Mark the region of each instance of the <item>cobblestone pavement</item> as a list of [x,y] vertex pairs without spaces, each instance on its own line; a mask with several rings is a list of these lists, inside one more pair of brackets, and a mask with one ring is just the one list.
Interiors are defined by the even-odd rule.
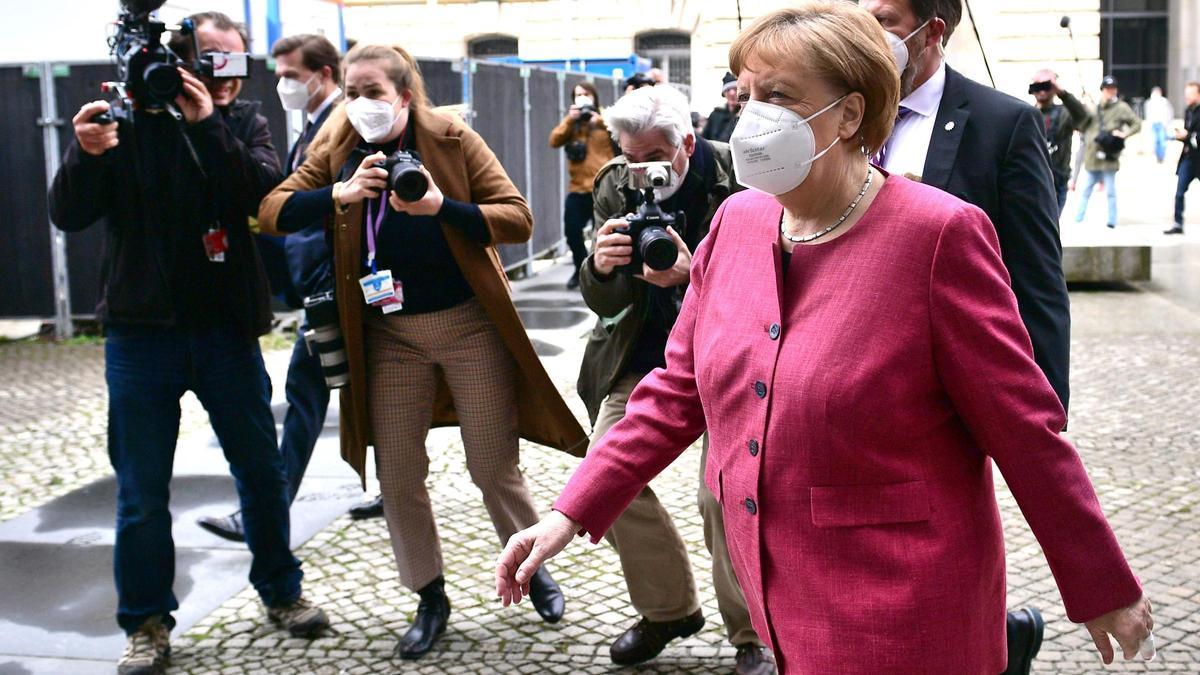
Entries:
[[[337,633],[310,642],[288,638],[265,623],[256,595],[248,588],[174,641],[174,673],[600,673],[612,671],[607,645],[636,619],[629,607],[616,556],[607,545],[572,544],[551,568],[567,595],[567,614],[560,624],[546,627],[528,605],[502,610],[492,597],[492,568],[498,546],[478,492],[467,477],[460,442],[455,430],[437,430],[430,435],[431,474],[429,482],[444,546],[452,611],[450,629],[436,651],[417,663],[402,663],[390,657],[416,606],[415,597],[399,586],[383,521],[337,520],[297,552],[305,562],[307,594],[331,613]],[[1157,294],[1126,289],[1101,289],[1072,293],[1074,323],[1071,440],[1076,443],[1122,543],[1155,606],[1160,657],[1154,664],[1120,664],[1108,670],[1200,672],[1200,435],[1194,410],[1200,399],[1200,316]],[[0,366],[6,376],[0,390],[0,467],[6,477],[1,487],[3,519],[104,473],[102,363],[98,346],[0,345]],[[1036,605],[1047,619],[1046,639],[1034,673],[1091,673],[1102,669],[1085,631],[1064,619],[1060,598],[1042,553],[998,477],[1008,550],[1010,606]],[[632,672],[659,673],[731,672],[734,652],[725,640],[709,582],[710,569],[695,502],[699,452],[693,447],[653,484],[690,546],[708,625],[699,635],[673,643],[655,663]],[[553,451],[529,445],[523,454],[523,467],[539,506],[547,508],[578,461]],[[573,390],[587,322],[566,331],[533,331],[534,336],[564,348],[544,362],[579,417],[584,413]],[[203,425],[203,416],[193,407],[184,412],[191,425]],[[272,373],[278,375],[278,359],[272,354]]]

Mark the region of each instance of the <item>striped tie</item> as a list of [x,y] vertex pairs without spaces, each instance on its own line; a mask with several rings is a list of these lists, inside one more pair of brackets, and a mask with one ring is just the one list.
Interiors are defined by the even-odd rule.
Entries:
[[[887,151],[892,139],[891,136],[880,148],[876,155],[871,159],[876,166],[883,167],[887,157]],[[895,123],[897,125],[914,111],[902,105],[899,108]],[[893,138],[895,131],[895,125],[893,131]]]

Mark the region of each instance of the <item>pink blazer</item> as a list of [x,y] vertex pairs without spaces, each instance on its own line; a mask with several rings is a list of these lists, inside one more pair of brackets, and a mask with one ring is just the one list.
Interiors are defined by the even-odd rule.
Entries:
[[1065,412],[1034,360],[991,224],[982,211],[936,189],[892,175],[856,227],[826,244],[795,247],[785,280],[778,241],[781,206],[769,196],[749,190],[727,199],[693,262],[691,285],[667,348],[667,365],[644,378],[629,400],[626,417],[609,431],[572,477],[554,508],[577,520],[596,542],[644,486],[708,428],[710,447],[704,480],[722,504],[731,557],[759,635],[773,648],[782,671],[802,673],[1000,673],[1006,668],[1004,548],[990,460],[998,465],[1046,555],[1072,621],[1082,622],[1137,601],[1142,591],[1108,525],[1077,453],[1061,435]]

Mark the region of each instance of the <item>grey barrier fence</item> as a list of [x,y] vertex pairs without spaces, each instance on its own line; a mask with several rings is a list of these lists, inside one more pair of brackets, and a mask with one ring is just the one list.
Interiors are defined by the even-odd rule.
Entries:
[[[104,230],[99,225],[77,233],[61,234],[49,221],[46,199],[48,186],[73,135],[70,118],[86,102],[102,98],[100,84],[115,77],[115,68],[107,61],[0,65],[0,128],[4,151],[0,153],[0,242],[0,318],[55,317],[56,336],[69,337],[72,317],[90,317],[99,296]],[[562,209],[567,184],[564,151],[549,147],[548,136],[566,112],[574,85],[589,79],[596,85],[603,105],[611,104],[619,94],[620,80],[470,60],[418,60],[432,105],[458,105],[465,119],[482,136],[529,203],[535,219],[534,235],[528,243],[498,247],[505,269],[529,273],[532,261],[564,249]],[[275,78],[264,59],[254,59],[240,98],[260,102],[282,161],[294,131],[275,94]]]

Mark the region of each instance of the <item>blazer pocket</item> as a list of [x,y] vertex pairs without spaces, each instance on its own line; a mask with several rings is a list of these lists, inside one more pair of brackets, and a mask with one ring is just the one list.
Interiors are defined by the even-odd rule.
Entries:
[[931,508],[924,480],[891,484],[818,487],[810,488],[812,522],[816,527],[823,528],[850,527],[906,523],[926,521],[930,518]]

